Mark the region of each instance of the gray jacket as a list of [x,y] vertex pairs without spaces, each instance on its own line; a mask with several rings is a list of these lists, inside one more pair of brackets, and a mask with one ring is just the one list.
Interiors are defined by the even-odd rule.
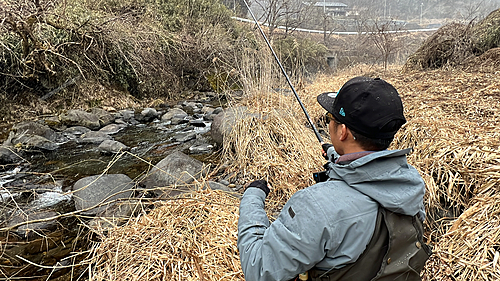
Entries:
[[423,220],[425,216],[423,201],[425,185],[417,170],[406,162],[406,155],[410,150],[379,151],[360,158],[346,165],[330,164],[329,181],[318,183],[295,193],[285,205],[276,221],[270,224],[264,209],[265,193],[257,188],[248,188],[241,199],[238,226],[238,246],[242,267],[246,280],[289,280],[314,267],[326,270],[333,268],[340,268],[355,261],[362,253],[371,239],[374,230],[379,204],[391,211],[407,215],[418,215]]

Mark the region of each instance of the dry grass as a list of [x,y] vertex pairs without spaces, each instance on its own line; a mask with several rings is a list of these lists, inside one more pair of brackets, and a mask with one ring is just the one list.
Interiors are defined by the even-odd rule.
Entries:
[[205,190],[186,194],[174,200],[166,201],[147,215],[141,216],[124,226],[120,228],[111,229],[104,237],[103,241],[93,249],[93,261],[95,265],[91,267],[92,280],[242,280],[243,276],[236,247],[238,208],[238,199],[226,193],[218,191]]
[[498,67],[498,60],[490,59],[493,57],[498,57],[497,52],[486,54],[489,50],[500,47],[500,8],[489,14],[486,18],[475,24],[471,21],[469,24],[455,23],[451,23],[442,27],[426,40],[414,54],[410,56],[405,65],[405,69],[412,70],[433,69],[445,67],[471,69],[478,70],[477,66],[480,65],[479,70],[489,65],[487,61],[494,64],[486,68],[495,71]]
[[[392,148],[414,147],[414,151],[409,157],[409,162],[419,170],[427,185],[425,204],[427,209],[426,238],[433,247],[434,254],[425,268],[424,280],[495,280],[499,279],[500,216],[498,187],[500,178],[499,128],[500,96],[500,77],[494,73],[435,70],[426,72],[400,73],[397,68],[386,71],[367,66],[358,66],[333,76],[319,77],[313,84],[300,90],[300,95],[313,120],[321,127],[324,111],[316,102],[316,94],[337,89],[350,78],[357,75],[380,76],[394,85],[402,96],[408,122],[397,135]],[[230,279],[243,280],[236,248],[237,217],[238,201],[222,193],[207,191],[190,194],[188,198],[170,201],[158,209],[104,235],[102,243],[96,245],[92,271],[93,280],[226,280]],[[324,161],[319,154],[320,147],[311,130],[306,128],[306,120],[292,95],[274,92],[259,88],[252,92],[243,103],[262,116],[241,121],[226,142],[222,157],[226,173],[243,182],[260,178],[266,178],[274,189],[268,201],[268,213],[272,216],[296,190],[312,184],[311,172],[320,170]]]
[[435,254],[427,264],[426,271],[425,280],[500,280],[499,248],[500,240],[500,211],[499,207],[500,201],[500,196],[496,195],[494,196],[479,196],[473,199],[470,203],[471,206],[455,220],[449,229],[443,236],[440,243],[435,247]]
[[500,47],[500,9],[497,9],[489,14],[488,16],[476,25],[474,27],[474,33],[477,34],[477,40],[476,44],[481,53],[493,48]]
[[465,63],[465,70],[471,71],[491,73],[494,73],[500,69],[500,48],[492,48],[485,52],[481,55],[477,57],[471,59]]
[[398,136],[395,146],[400,147],[414,146],[415,150],[408,160],[421,172],[427,185],[427,194],[425,200],[428,215],[427,226],[428,238],[434,245],[435,256],[426,268],[425,280],[497,280],[500,264],[498,260],[500,242],[498,212],[498,189],[500,177],[499,170],[500,154],[498,150],[500,143],[499,116],[500,80],[495,73],[472,73],[461,71],[449,71],[438,70],[427,72],[418,72],[395,76],[392,81],[402,94],[409,121]]
[[442,27],[426,40],[420,47],[415,54],[411,55],[405,66],[408,69],[418,70],[425,69],[432,69],[444,67],[455,67],[462,64],[466,60],[474,56],[474,39],[471,29],[472,25],[468,25],[459,23],[452,23]]
[[[199,0],[187,3],[181,0],[162,1],[140,0],[82,0],[68,1],[46,0],[2,0],[0,6],[0,114],[2,121],[9,122],[49,113],[50,106],[45,111],[31,110],[30,102],[38,103],[38,98],[57,103],[55,109],[79,108],[81,100],[92,102],[94,87],[88,88],[89,83],[97,85],[108,92],[141,100],[159,98],[166,99],[176,98],[183,89],[211,91],[209,79],[214,72],[226,74],[236,66],[241,50],[235,46],[253,48],[248,42],[245,31],[230,18],[231,14],[218,0]],[[79,81],[75,83],[65,84],[74,79]],[[22,114],[27,110],[36,112]]]

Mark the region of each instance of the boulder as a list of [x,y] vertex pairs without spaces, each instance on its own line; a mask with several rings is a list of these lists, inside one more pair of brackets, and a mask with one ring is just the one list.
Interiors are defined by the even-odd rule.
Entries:
[[150,122],[155,119],[158,115],[158,112],[153,108],[144,108],[136,117],[136,119],[139,121],[146,122]]
[[164,122],[171,121],[174,117],[178,119],[183,119],[189,115],[186,112],[179,108],[172,108],[166,113],[162,116],[161,121]]
[[22,159],[19,154],[18,154],[10,147],[4,147],[0,146],[0,165],[3,165],[10,164],[22,161]]
[[111,201],[124,198],[130,198],[134,187],[133,181],[127,176],[123,174],[109,174],[105,175],[97,175],[83,178],[77,181],[73,186],[74,194],[75,208],[78,210],[90,209],[83,212],[85,214],[94,215],[105,211],[110,206],[117,203]]
[[207,114],[214,114],[212,113],[216,110],[213,108],[208,106],[204,106],[201,110],[202,113]]
[[208,186],[213,190],[221,190],[227,192],[235,192],[232,189],[225,185],[217,182],[212,181],[208,181]]
[[189,152],[192,154],[207,154],[211,152],[212,152],[213,146],[213,145],[205,143],[201,144],[199,144],[189,147]]
[[[11,210],[11,213],[7,215],[6,226],[11,227],[17,226],[14,230],[21,236],[33,236],[42,235],[57,229],[58,223],[55,218],[61,213],[73,211],[74,207],[72,203],[72,194],[63,194],[60,186],[44,185],[34,185],[32,186],[24,186],[29,190],[29,196],[24,195],[17,197],[16,202],[7,202],[5,206]],[[15,208],[10,208],[6,206],[13,206],[15,203]],[[21,224],[25,222],[31,222],[26,224]],[[3,212],[2,216],[7,214]]]
[[219,180],[219,183],[227,186],[231,183],[229,181],[222,179],[224,180]]
[[117,118],[116,120],[115,118],[115,123],[117,124],[126,126],[127,124],[128,123],[121,118]]
[[124,202],[117,202],[116,204],[109,206],[106,210],[101,213],[97,214],[97,217],[92,220],[89,224],[92,229],[110,229],[122,225],[127,222],[130,218],[136,216],[142,209],[140,200],[128,200]]
[[109,135],[118,133],[120,131],[124,128],[125,128],[125,125],[121,124],[110,124],[100,129],[99,131],[105,133]]
[[29,151],[43,150],[47,151],[51,151],[55,150],[59,148],[58,144],[43,137],[38,135],[22,135],[19,137],[16,136],[12,141],[12,144],[16,145],[20,145],[25,149]]
[[42,210],[44,211],[27,213],[23,211],[14,213],[11,217],[6,224],[6,227],[10,227],[26,222],[31,222],[17,227],[14,231],[22,237],[25,236],[32,236],[30,232],[40,235],[46,234],[53,231],[57,229],[58,223],[56,219],[49,219],[58,216],[58,213],[48,210]]
[[[182,186],[193,182],[195,178],[198,179],[204,174],[204,166],[202,162],[188,156],[181,152],[174,152],[166,157],[155,165],[155,166],[145,177],[142,182],[145,187],[149,189],[166,187],[170,187],[174,186],[179,189],[186,189]],[[178,194],[180,192],[171,192],[169,188],[169,191],[165,191],[170,196]],[[154,193],[158,195],[162,193],[159,191]]]
[[216,115],[213,114],[207,114],[203,116],[203,120],[205,121],[209,121],[210,122],[214,120],[214,116]]
[[99,120],[100,126],[103,127],[108,125],[114,122],[115,118],[114,114],[111,113],[101,108],[92,108],[91,113],[97,115]]
[[12,127],[12,131],[16,132],[15,133],[15,137],[19,137],[25,135],[35,135],[40,136],[50,141],[54,141],[58,138],[58,134],[48,126],[37,122],[28,121],[30,122],[23,122],[16,124]]
[[207,187],[207,185],[212,190],[220,190],[229,193],[233,196],[239,199],[241,199],[241,194],[236,193],[233,189],[223,184],[216,182],[212,181],[208,181],[202,188],[204,191]]
[[135,112],[132,110],[120,110],[119,113],[122,117],[120,118],[123,119],[123,120],[128,122],[134,120],[135,120]]
[[60,117],[61,122],[66,125],[71,126],[83,126],[88,128],[92,130],[96,130],[100,128],[100,123],[98,114],[89,113],[85,111],[79,110],[69,110],[66,114],[62,114]]
[[30,202],[29,206],[31,211],[44,210],[63,210],[72,199],[72,194],[63,194],[61,188],[54,190],[45,192],[41,194],[37,194],[36,199]]
[[191,140],[196,139],[197,134],[195,131],[192,131],[188,132],[183,132],[177,133],[177,134],[173,136],[173,138],[175,141],[183,143]]
[[200,120],[204,118],[204,116],[206,116],[205,114],[201,113],[195,113],[192,115],[193,119],[194,120],[198,119]]
[[201,103],[191,102],[186,101],[182,103],[182,106],[188,111],[194,111],[198,109],[199,111],[199,109],[204,106]]
[[78,136],[82,135],[91,131],[91,130],[85,127],[81,126],[72,126],[74,127],[70,127],[64,130],[63,133],[65,133]]
[[101,153],[108,154],[115,154],[123,151],[127,151],[131,149],[130,148],[122,143],[117,141],[111,140],[104,140],[99,146],[98,148]]
[[222,112],[223,112],[223,108],[221,107],[217,107],[212,113],[216,115]]
[[174,125],[178,125],[188,123],[189,121],[190,120],[186,119],[188,116],[184,117],[173,117],[171,120],[171,124]]
[[77,139],[78,143],[87,144],[99,144],[106,140],[110,140],[113,138],[112,137],[105,133],[98,131],[91,131],[89,132],[84,134],[79,137],[81,138]]
[[60,117],[54,116],[50,116],[45,118],[44,117],[43,121],[45,124],[52,128],[61,129],[61,126],[62,124],[59,118]]

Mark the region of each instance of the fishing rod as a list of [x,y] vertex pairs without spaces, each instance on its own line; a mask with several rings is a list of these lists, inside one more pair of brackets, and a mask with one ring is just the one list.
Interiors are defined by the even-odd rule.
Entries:
[[280,68],[288,83],[290,87],[301,107],[305,115],[317,138],[321,145],[322,144],[324,143],[322,138],[318,131],[314,125],[307,111],[297,93],[291,81],[279,59],[271,45],[267,37],[260,26],[255,16],[251,10],[246,0],[243,0],[254,21],[273,55]]

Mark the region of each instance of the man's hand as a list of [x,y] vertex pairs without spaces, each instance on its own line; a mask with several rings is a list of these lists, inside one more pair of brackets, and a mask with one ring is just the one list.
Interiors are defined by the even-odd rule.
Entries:
[[245,192],[248,188],[253,187],[258,188],[264,191],[267,197],[270,192],[270,190],[267,184],[267,181],[263,180],[257,180],[247,184],[249,185],[245,188]]
[[330,147],[334,147],[333,146],[332,144],[324,143],[322,145],[322,153],[323,157],[327,160],[331,160],[328,157],[327,152]]

